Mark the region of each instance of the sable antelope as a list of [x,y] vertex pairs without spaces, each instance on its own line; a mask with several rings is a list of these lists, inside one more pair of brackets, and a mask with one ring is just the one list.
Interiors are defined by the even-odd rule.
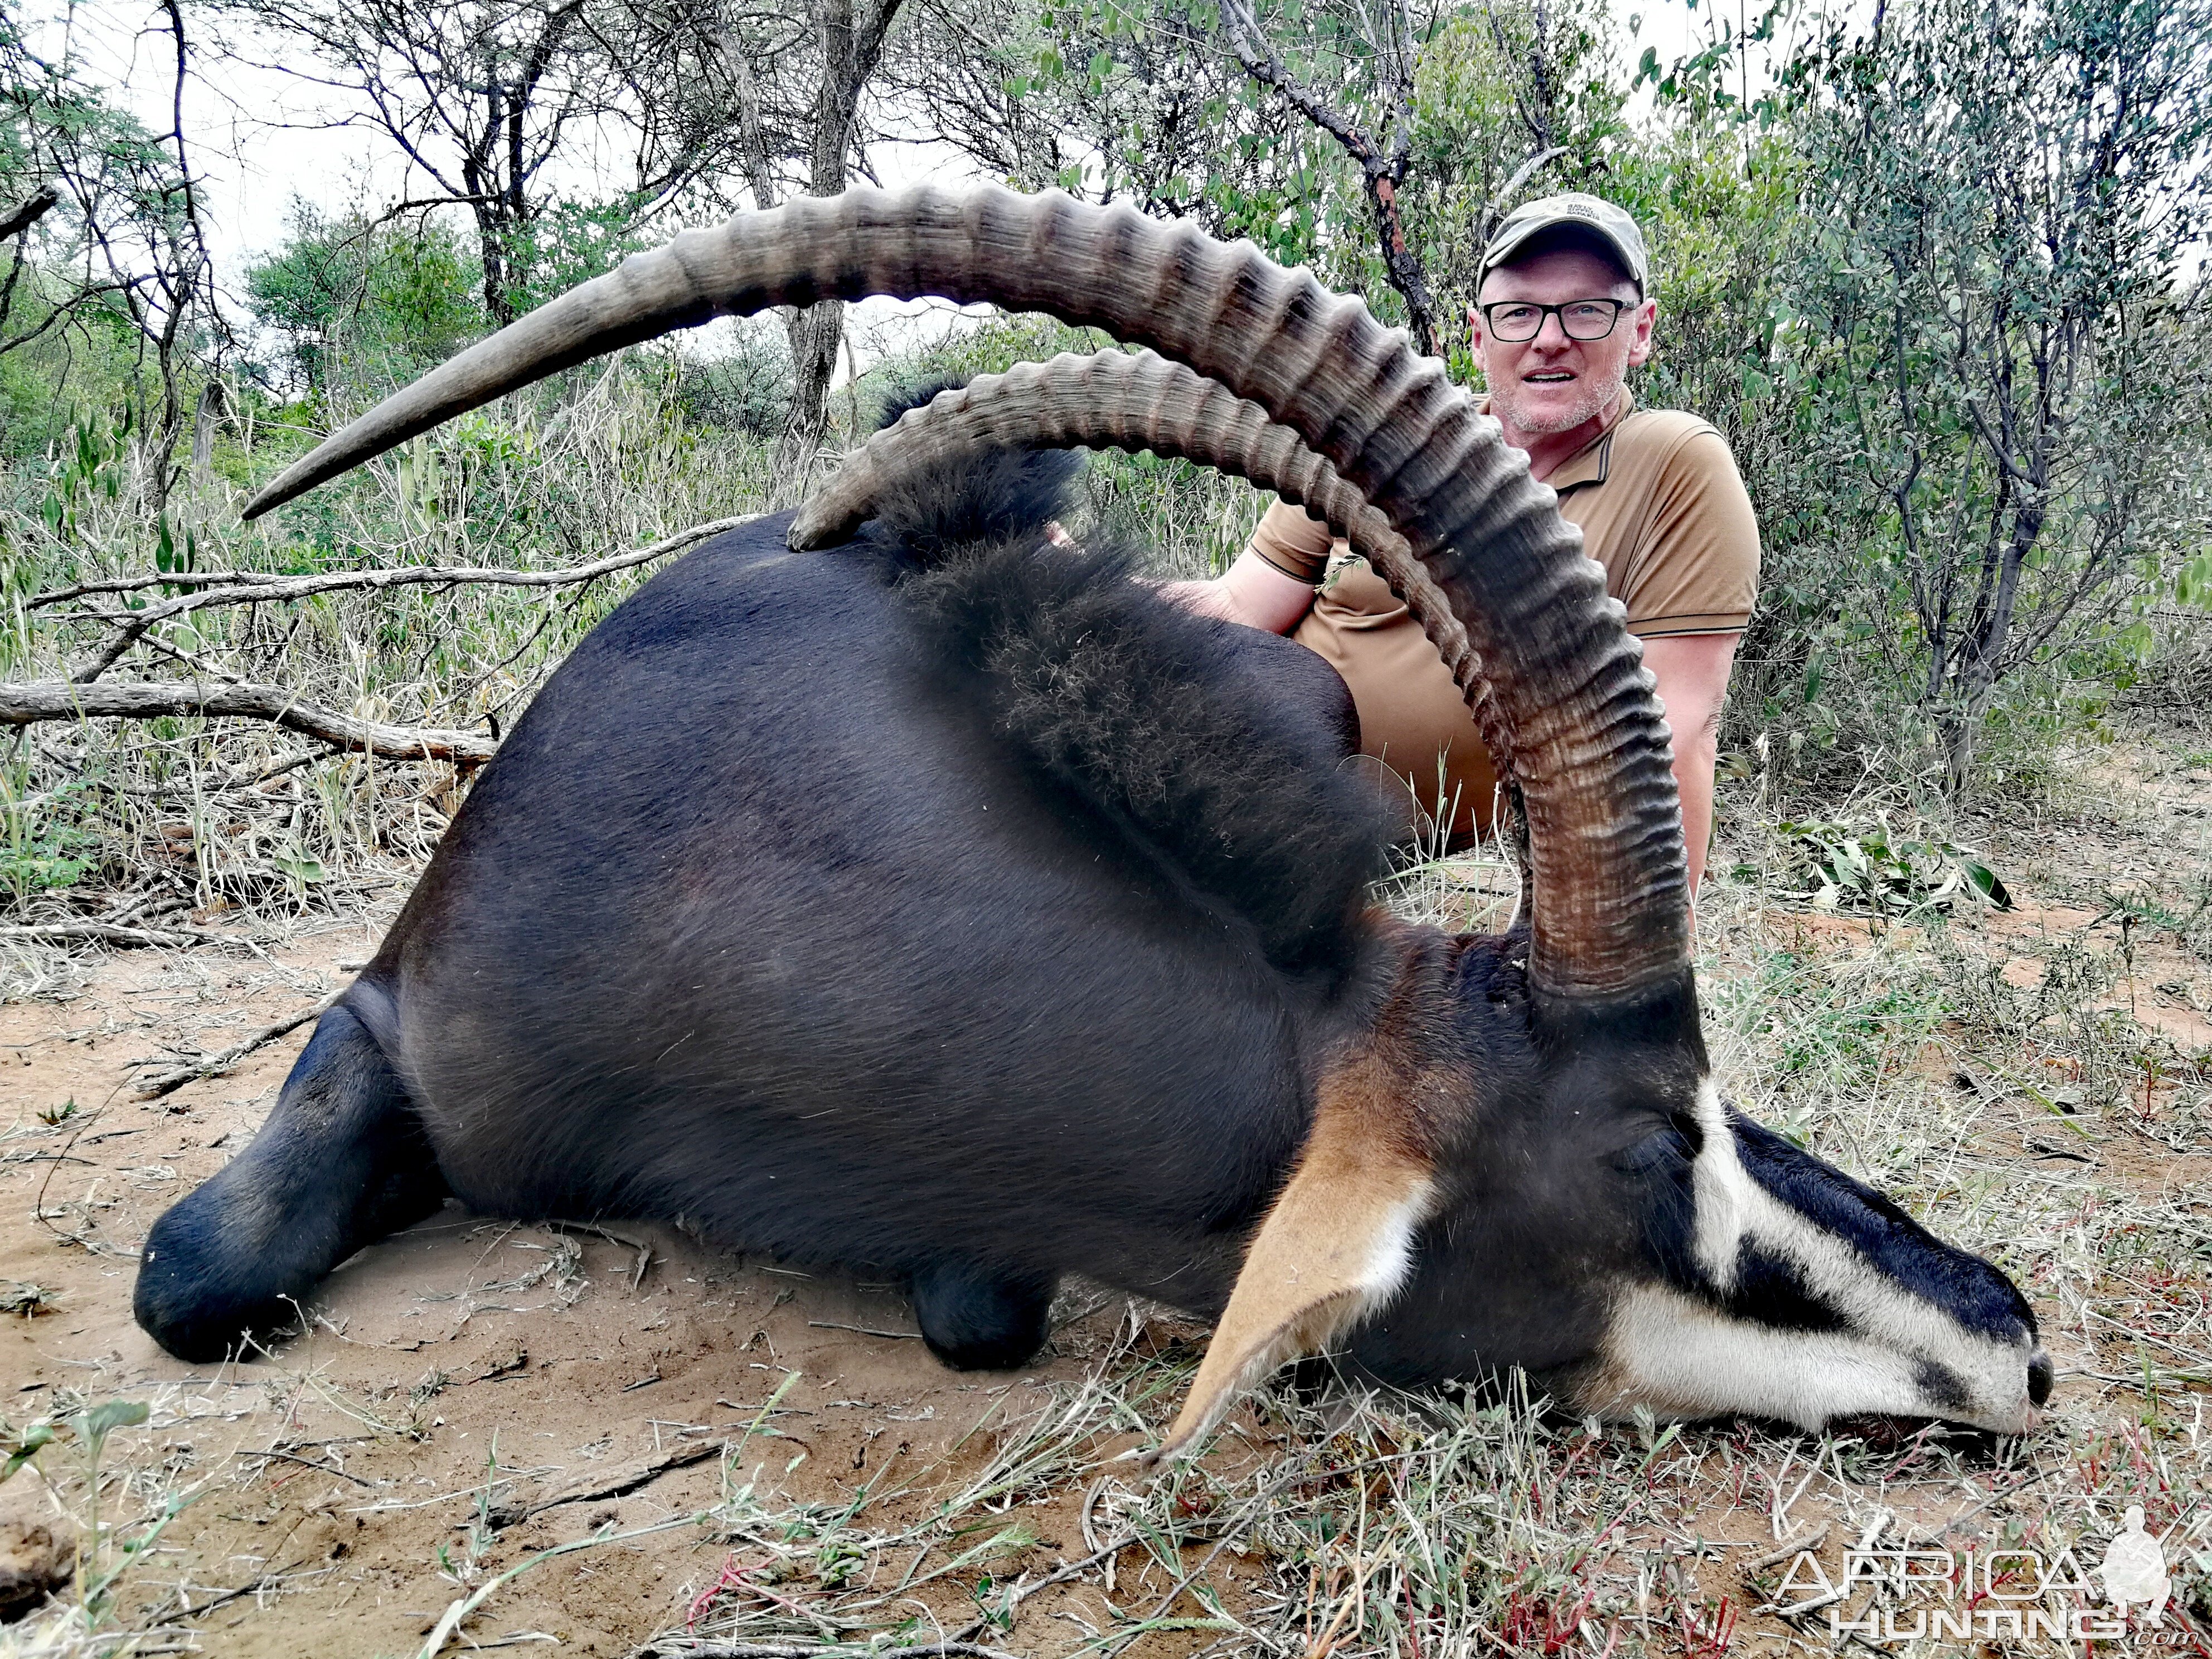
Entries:
[[[1240,245],[1059,196],[923,190],[800,199],[635,257],[461,354],[320,446],[250,504],[255,514],[458,413],[602,353],[720,314],[874,294],[985,301],[1097,325],[1179,362],[1048,372],[1029,408],[988,386],[908,416],[801,531],[842,544],[794,553],[781,517],[717,538],[649,582],[586,638],[505,740],[370,966],[319,1024],[259,1138],[152,1230],[137,1289],[139,1322],[176,1354],[205,1359],[275,1326],[347,1255],[453,1196],[497,1214],[680,1218],[723,1243],[900,1275],[932,1349],[955,1365],[1018,1364],[1040,1344],[1054,1282],[1075,1271],[1216,1317],[1213,1341],[1164,1450],[1188,1450],[1246,1385],[1286,1357],[1334,1346],[1371,1375],[1409,1384],[1522,1365],[1572,1408],[1604,1414],[1919,1415],[2019,1432],[2052,1381],[2029,1305],[1995,1267],[1936,1241],[1890,1202],[1722,1105],[1700,1036],[1680,822],[1662,711],[1578,538],[1466,395],[1362,307]],[[1062,459],[978,448],[962,420],[989,407],[1029,442],[1174,446],[1308,501],[1355,534],[1438,642],[1517,788],[1527,841],[1526,927],[1502,938],[1445,937],[1367,907],[1389,823],[1366,784],[1339,765],[1355,732],[1341,683],[1299,647],[1168,608],[1114,554],[1045,549]],[[1106,393],[1164,373],[1188,398],[1149,414]]]

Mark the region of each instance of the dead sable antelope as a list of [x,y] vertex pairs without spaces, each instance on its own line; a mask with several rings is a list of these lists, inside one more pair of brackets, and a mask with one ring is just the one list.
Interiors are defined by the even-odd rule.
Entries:
[[[252,504],[258,513],[465,410],[600,354],[721,314],[878,294],[985,301],[1097,325],[1185,366],[1180,416],[1100,390],[1158,374],[1148,361],[1020,376],[908,415],[808,518],[795,552],[778,517],[703,544],[608,617],[551,679],[486,770],[374,960],[318,1026],[260,1136],[153,1228],[136,1291],[139,1322],[175,1354],[206,1360],[279,1325],[342,1259],[453,1195],[483,1212],[532,1218],[679,1218],[721,1243],[900,1277],[933,1351],[956,1366],[1018,1365],[1040,1346],[1055,1282],[1077,1272],[1214,1317],[1216,1335],[1166,1449],[1190,1449],[1247,1384],[1286,1358],[1331,1347],[1371,1376],[1410,1385],[1518,1365],[1579,1412],[1758,1415],[1815,1427],[1840,1414],[1904,1413],[2019,1432],[2052,1383],[2028,1304],[1989,1263],[1938,1242],[1891,1203],[1722,1104],[1700,1037],[1679,813],[1662,714],[1595,565],[1471,399],[1364,309],[1243,245],[1060,197],[922,190],[799,200],[636,257],[457,356],[321,446]],[[1110,556],[1044,546],[1066,465],[1006,442],[1176,448],[1315,503],[1364,544],[1441,646],[1517,787],[1528,845],[1524,928],[1503,937],[1446,937],[1368,908],[1389,821],[1344,757],[1354,729],[1343,686],[1295,644],[1173,611]]]

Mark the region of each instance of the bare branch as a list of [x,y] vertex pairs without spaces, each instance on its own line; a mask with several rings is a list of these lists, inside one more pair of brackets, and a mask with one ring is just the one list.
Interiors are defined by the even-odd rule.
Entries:
[[1522,190],[1540,169],[1570,153],[1566,147],[1555,145],[1542,149],[1522,162],[1499,188],[1486,210],[1481,240],[1485,246]]
[[[1262,34],[1249,0],[1222,0],[1218,16],[1232,52],[1250,77],[1276,90],[1313,125],[1329,134],[1361,168],[1389,279],[1407,306],[1410,328],[1419,350],[1433,356],[1438,350],[1438,333],[1422,263],[1406,237],[1398,196],[1410,164],[1410,124],[1401,112],[1398,138],[1387,155],[1351,119],[1324,100],[1288,70]],[[1411,96],[1410,64],[1401,67],[1400,100]]]
[[328,592],[382,589],[404,586],[489,585],[523,587],[552,587],[587,582],[653,561],[763,516],[750,514],[696,526],[642,549],[566,570],[538,572],[477,567],[392,567],[305,576],[275,576],[247,572],[190,573],[122,579],[85,585],[36,596],[25,607],[30,609],[94,592],[119,592],[168,584],[204,583],[203,589],[140,611],[94,612],[69,620],[94,620],[120,626],[122,631],[90,665],[72,677],[74,684],[92,684],[153,627],[176,616],[207,607],[291,600]]
[[51,681],[0,684],[0,726],[21,727],[40,722],[106,718],[143,719],[185,715],[243,717],[270,721],[344,751],[369,753],[393,757],[439,759],[469,767],[489,761],[498,744],[488,737],[460,731],[408,728],[366,720],[305,703],[286,688],[246,684],[210,685],[150,682],[118,682],[91,684]]
[[343,987],[308,1006],[288,1015],[224,1049],[210,1054],[169,1072],[137,1082],[131,1097],[140,1102],[160,1098],[188,1084],[228,1071],[243,1057],[316,1018],[336,1004],[346,988]]
[[170,947],[224,942],[223,936],[197,928],[165,926],[135,927],[104,921],[88,920],[61,922],[0,926],[0,943],[31,943],[59,944],[89,942]]
[[6,240],[25,232],[59,203],[58,191],[50,185],[40,190],[26,200],[0,216],[0,241]]

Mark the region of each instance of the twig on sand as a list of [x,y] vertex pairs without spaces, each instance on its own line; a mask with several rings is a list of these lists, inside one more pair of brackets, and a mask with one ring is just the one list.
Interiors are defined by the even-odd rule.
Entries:
[[647,1241],[617,1232],[596,1224],[556,1220],[542,1224],[550,1230],[567,1234],[594,1237],[638,1253],[630,1274],[629,1288],[635,1295],[653,1259],[651,1243]]
[[334,1476],[367,1488],[374,1489],[377,1483],[328,1464],[305,1458],[290,1452],[275,1448],[241,1455],[246,1459],[280,1460],[289,1462],[321,1474]]
[[230,942],[219,934],[192,927],[161,927],[143,928],[89,920],[75,921],[0,926],[0,942],[56,943],[89,941],[162,947]]
[[227,1071],[246,1054],[313,1020],[331,1007],[346,988],[342,987],[306,1008],[294,1012],[227,1048],[152,1079],[142,1081],[133,1091],[133,1098],[142,1101],[157,1099],[188,1084]]
[[509,1527],[550,1508],[623,1496],[637,1491],[664,1474],[717,1457],[726,1449],[726,1442],[717,1440],[677,1448],[649,1459],[578,1478],[532,1499],[509,1498],[489,1505],[486,1516],[494,1528]]
[[591,1535],[539,1551],[485,1582],[470,1595],[453,1601],[428,1635],[416,1659],[436,1659],[463,1623],[506,1583],[543,1562],[567,1553],[622,1542],[678,1528],[701,1525],[709,1518],[707,1513],[672,1517],[623,1533],[603,1528]]
[[[234,1588],[216,1594],[198,1606],[184,1604],[173,1617],[195,1620],[241,1598],[286,1583],[293,1578],[324,1577],[335,1569],[329,1566],[301,1572],[307,1557],[287,1565],[262,1574]],[[182,1602],[185,1599],[179,1592],[178,1599]]]
[[1816,1552],[1825,1545],[1831,1533],[1831,1524],[1825,1522],[1811,1531],[1794,1537],[1748,1564],[1746,1571],[1752,1573],[1765,1571],[1794,1559],[1799,1553],[1808,1551]]

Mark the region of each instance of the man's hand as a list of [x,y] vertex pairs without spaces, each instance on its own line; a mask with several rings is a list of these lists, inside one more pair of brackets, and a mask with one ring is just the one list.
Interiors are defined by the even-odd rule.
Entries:
[[1662,636],[1644,641],[1644,663],[1652,671],[1673,735],[1674,770],[1680,796],[1691,894],[1696,895],[1705,862],[1712,824],[1713,787],[1718,726],[1740,634]]
[[1314,601],[1314,588],[1288,575],[1249,550],[1219,578],[1164,584],[1158,590],[1163,597],[1188,610],[1279,635],[1286,635],[1301,622]]

